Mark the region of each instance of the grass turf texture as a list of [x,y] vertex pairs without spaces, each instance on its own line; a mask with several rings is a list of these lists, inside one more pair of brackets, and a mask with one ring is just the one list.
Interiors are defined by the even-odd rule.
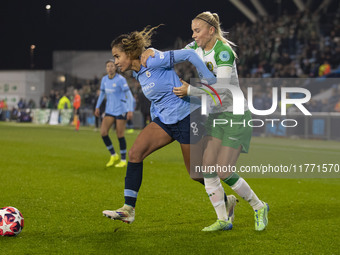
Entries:
[[[207,233],[201,232],[202,228],[211,224],[216,220],[215,213],[202,185],[191,180],[184,167],[179,146],[176,142],[156,152],[144,161],[144,177],[136,208],[136,221],[130,225],[108,219],[102,216],[102,210],[119,208],[124,202],[123,194],[125,169],[104,168],[109,156],[98,132],[94,132],[88,128],[81,128],[80,132],[75,132],[72,127],[36,126],[32,124],[0,123],[0,155],[1,191],[0,206],[15,206],[24,214],[25,226],[21,234],[14,238],[0,237],[0,254],[90,254],[138,254],[147,253],[162,254],[245,254],[288,254],[295,253],[318,254],[335,254],[339,252],[340,203],[339,198],[340,179],[315,179],[251,178],[247,180],[258,196],[270,204],[269,227],[263,232],[255,232],[252,208],[242,198],[236,209],[236,216],[233,230],[227,232]],[[339,163],[340,143],[323,141],[300,141],[288,139],[262,138],[253,138],[249,155],[240,155],[239,164],[248,165],[272,162],[277,165],[287,163],[301,164],[308,163]],[[130,135],[126,135],[128,147],[132,145],[137,133]],[[115,133],[110,133],[115,149],[119,148]],[[231,189],[224,184],[225,189],[228,194],[232,193]]]

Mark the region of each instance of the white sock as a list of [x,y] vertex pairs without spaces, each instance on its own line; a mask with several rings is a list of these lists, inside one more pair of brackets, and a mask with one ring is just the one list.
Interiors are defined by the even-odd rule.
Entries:
[[208,195],[212,204],[214,207],[216,213],[219,220],[228,220],[228,215],[226,211],[226,208],[224,198],[224,190],[221,184],[220,179],[217,175],[216,176],[209,178],[204,178],[205,188]]
[[253,191],[245,180],[241,177],[240,177],[237,182],[233,185],[231,187],[234,191],[250,204],[254,210],[258,210],[262,208],[264,206],[257,196]]

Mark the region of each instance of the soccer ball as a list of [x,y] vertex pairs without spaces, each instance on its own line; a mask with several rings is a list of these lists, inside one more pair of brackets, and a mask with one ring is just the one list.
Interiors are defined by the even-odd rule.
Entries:
[[19,234],[22,230],[24,226],[24,219],[20,211],[17,209],[13,207],[4,207],[0,209],[0,236],[15,236]]

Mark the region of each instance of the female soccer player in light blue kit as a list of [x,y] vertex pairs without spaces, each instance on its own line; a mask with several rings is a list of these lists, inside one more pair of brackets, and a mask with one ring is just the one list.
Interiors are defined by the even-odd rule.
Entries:
[[116,119],[116,132],[119,142],[120,147],[121,161],[114,167],[123,167],[127,165],[126,160],[126,141],[124,135],[126,124],[126,120],[132,118],[133,106],[133,97],[126,80],[124,77],[116,73],[116,66],[113,59],[111,59],[106,62],[106,70],[108,74],[102,78],[100,90],[100,94],[98,98],[95,111],[95,115],[99,118],[100,113],[99,109],[106,95],[106,101],[105,116],[103,119],[101,127],[101,135],[105,145],[111,154],[110,161],[106,164],[106,168],[112,166],[119,160],[119,155],[115,151],[110,138],[109,137],[109,131]]
[[155,57],[147,61],[147,69],[141,65],[140,57],[145,48],[150,45],[152,33],[155,28],[150,29],[146,28],[140,32],[134,32],[117,37],[111,44],[113,54],[115,62],[122,72],[129,70],[134,70],[134,76],[140,83],[144,94],[152,102],[151,111],[154,120],[143,129],[135,141],[129,152],[129,160],[126,173],[124,194],[125,198],[125,203],[123,207],[114,211],[107,210],[103,212],[104,216],[129,223],[133,222],[135,218],[135,206],[139,189],[142,181],[143,161],[147,156],[156,150],[176,140],[180,143],[182,153],[187,170],[190,171],[190,115],[201,106],[191,106],[188,98],[182,99],[176,96],[173,92],[173,87],[180,87],[182,84],[173,68],[174,64],[187,60],[194,64],[198,71],[201,77],[210,83],[216,82],[214,75],[208,70],[203,62],[193,50],[181,50],[165,52],[156,52]]

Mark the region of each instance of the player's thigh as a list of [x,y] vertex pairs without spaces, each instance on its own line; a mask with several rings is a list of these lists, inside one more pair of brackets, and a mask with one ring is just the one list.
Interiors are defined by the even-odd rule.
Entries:
[[238,149],[232,148],[233,147],[221,146],[221,147],[218,154],[217,160],[217,164],[222,167],[224,166],[224,171],[222,171],[218,174],[221,179],[224,179],[228,177],[233,173],[232,171],[234,166],[235,166],[242,149],[242,148],[241,144]]
[[186,168],[189,174],[190,174],[191,163],[190,162],[190,149],[191,145],[189,144],[180,144],[182,152],[182,154]]
[[205,149],[205,144],[203,139],[202,139],[198,142],[190,145],[190,164],[193,166],[200,166],[202,165],[204,149]]
[[184,161],[187,171],[192,179],[198,181],[203,179],[203,175],[201,171],[197,171],[197,167],[200,168],[202,164],[202,148],[200,148],[200,144],[196,143],[197,144],[181,144],[181,148]]
[[114,122],[115,118],[110,116],[105,116],[103,119],[101,126],[101,135],[104,136],[108,135],[109,131],[112,126]]
[[140,162],[144,160],[148,155],[155,151],[172,142],[173,140],[160,126],[153,122],[152,122],[143,129],[136,139],[134,143],[129,151],[129,161],[134,162]]
[[187,170],[191,178],[195,180],[198,180],[203,178],[202,172],[196,170],[202,166],[202,161],[204,149],[204,139],[201,139],[200,141],[194,144],[190,144],[190,146],[189,146],[185,144],[181,144],[181,146],[183,157],[186,167]]
[[207,136],[206,139],[206,143],[203,156],[203,165],[206,166],[212,165],[216,165],[217,161],[217,156],[221,147],[222,147],[222,141],[219,139],[212,136]]
[[126,127],[126,123],[127,121],[123,119],[116,119],[116,133],[118,138],[120,138],[124,136],[125,129]]

